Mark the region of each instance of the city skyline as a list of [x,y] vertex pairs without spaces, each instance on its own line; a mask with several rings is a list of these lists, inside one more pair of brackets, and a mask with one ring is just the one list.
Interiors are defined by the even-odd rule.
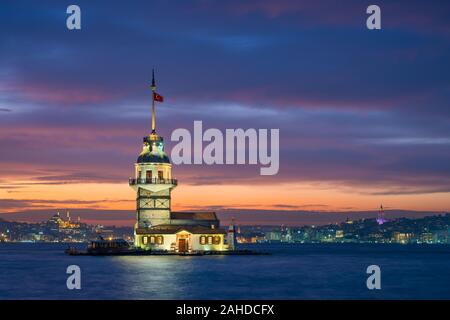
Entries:
[[[450,214],[442,215],[437,215],[414,219],[408,218],[398,218],[384,219],[382,223],[377,219],[356,217],[358,221],[347,218],[344,222],[320,225],[291,226],[281,225],[236,225],[236,242],[242,244],[252,244],[268,242],[291,243],[359,243],[444,244],[450,244],[449,229]],[[69,212],[62,214],[58,213],[37,223],[29,223],[5,221],[0,218],[0,242],[57,242],[74,243],[86,242],[100,235],[104,238],[122,238],[132,242],[135,238],[132,226],[107,226],[100,224],[89,224],[79,218],[71,219]]]
[[308,3],[296,1],[260,1],[215,3],[194,1],[172,8],[158,0],[150,6],[141,1],[131,8],[119,4],[79,1],[83,16],[83,29],[75,33],[65,30],[65,6],[44,1],[25,5],[7,1],[1,13],[0,94],[0,214],[38,210],[52,212],[61,208],[82,209],[99,219],[109,210],[135,211],[135,196],[126,183],[133,174],[130,167],[140,149],[141,138],[150,128],[151,92],[151,70],[154,66],[158,75],[158,89],[166,101],[158,109],[159,133],[164,136],[168,151],[173,145],[169,136],[175,128],[192,128],[194,120],[202,120],[207,128],[280,128],[280,172],[274,176],[259,176],[259,166],[175,165],[172,174],[182,182],[174,192],[173,210],[209,210],[238,209],[269,212],[312,211],[323,212],[376,211],[381,204],[387,209],[445,212],[450,209],[450,112],[448,108],[450,35],[445,14],[449,4],[438,3],[430,7],[418,1],[408,2],[408,12],[399,4],[380,1],[383,12],[383,31],[370,33],[365,27],[365,5],[359,1]]

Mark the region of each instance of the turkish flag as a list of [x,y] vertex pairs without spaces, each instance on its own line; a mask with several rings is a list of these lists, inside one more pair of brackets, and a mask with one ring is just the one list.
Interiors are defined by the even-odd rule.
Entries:
[[165,101],[164,100],[163,96],[162,96],[159,94],[155,92],[153,94],[154,101],[161,102]]

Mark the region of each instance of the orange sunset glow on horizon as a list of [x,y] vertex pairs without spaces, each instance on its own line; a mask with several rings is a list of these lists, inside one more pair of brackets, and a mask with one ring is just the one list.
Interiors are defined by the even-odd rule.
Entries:
[[[372,194],[368,192],[364,193],[356,189],[335,187],[323,184],[305,183],[281,183],[277,185],[254,185],[250,184],[214,185],[199,186],[181,183],[174,191],[172,206],[173,210],[204,210],[217,207],[238,209],[273,210],[273,209],[346,212],[351,211],[376,210],[382,202],[388,208],[411,210],[445,211],[450,205],[450,197],[449,193],[382,195],[376,195],[377,190],[372,190]],[[86,208],[104,210],[135,210],[135,195],[126,182],[122,183],[72,183],[53,185],[33,184],[33,182],[21,181],[22,185],[19,192],[13,194],[6,189],[0,189],[0,198],[28,202],[28,209],[47,209],[51,212],[60,209],[69,209]],[[23,211],[23,207],[12,207],[6,208],[2,212],[10,212]],[[182,170],[181,166],[175,170]]]

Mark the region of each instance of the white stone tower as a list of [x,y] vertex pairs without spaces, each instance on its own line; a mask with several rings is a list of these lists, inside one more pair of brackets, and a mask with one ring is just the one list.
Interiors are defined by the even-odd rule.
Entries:
[[153,71],[152,76],[152,129],[151,133],[143,138],[143,149],[139,156],[135,165],[135,178],[130,179],[129,184],[136,192],[136,209],[135,240],[136,238],[136,228],[145,229],[158,225],[170,223],[171,199],[171,190],[176,187],[177,181],[172,179],[170,159],[164,151],[164,143],[163,138],[156,133],[155,105],[155,101],[163,102],[163,97],[156,93],[156,85]]

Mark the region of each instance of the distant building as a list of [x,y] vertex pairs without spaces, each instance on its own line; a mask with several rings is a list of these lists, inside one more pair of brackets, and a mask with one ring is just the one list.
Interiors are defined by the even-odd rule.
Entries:
[[434,232],[433,242],[435,243],[446,244],[450,244],[450,229],[445,229],[441,230],[438,230]]
[[422,243],[433,243],[434,237],[433,233],[430,232],[420,233],[419,241]]
[[67,220],[62,219],[59,212],[58,212],[50,218],[47,222],[47,223],[51,228],[52,230],[71,229],[76,229],[80,227],[80,222],[71,222],[70,218],[70,214],[68,210],[66,215],[67,219]]
[[281,241],[281,232],[279,231],[269,231],[271,232],[267,232],[265,237],[267,241],[272,242],[277,242]]
[[393,238],[394,242],[395,242],[403,244],[409,243],[414,236],[415,235],[411,233],[407,233],[395,232],[393,234]]
[[378,213],[378,215],[376,220],[378,224],[378,225],[382,225],[386,222],[388,221],[385,219],[384,210],[382,205],[380,205],[380,209]]
[[368,240],[372,242],[383,242],[384,237],[383,234],[379,233],[372,233],[368,235]]

